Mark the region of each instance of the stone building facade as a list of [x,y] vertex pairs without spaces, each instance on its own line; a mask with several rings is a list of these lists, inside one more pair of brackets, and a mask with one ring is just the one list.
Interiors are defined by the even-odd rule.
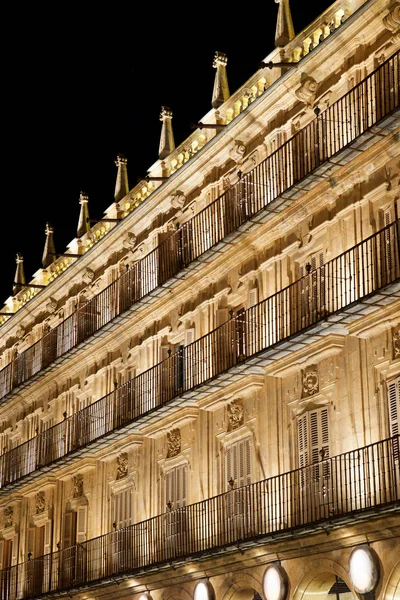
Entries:
[[400,301],[399,205],[400,191],[399,87],[400,5],[390,0],[338,0],[302,33],[294,36],[288,0],[279,1],[276,46],[247,84],[230,95],[224,54],[216,53],[212,108],[186,142],[175,148],[171,110],[163,106],[159,159],[136,188],[128,189],[126,158],[118,155],[115,200],[98,223],[90,227],[88,198],[83,192],[77,235],[63,255],[56,258],[51,227],[47,227],[43,266],[29,283],[25,281],[22,256],[18,256],[14,295],[5,302],[0,318],[0,599],[51,598],[57,593],[75,599],[286,600],[363,597],[392,600],[400,598]]

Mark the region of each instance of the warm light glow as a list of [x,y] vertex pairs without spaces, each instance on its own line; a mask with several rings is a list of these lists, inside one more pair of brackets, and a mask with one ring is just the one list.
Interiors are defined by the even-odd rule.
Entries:
[[207,582],[199,582],[196,586],[194,593],[194,600],[213,600],[214,598],[214,592],[212,586]]
[[263,589],[266,600],[285,600],[287,593],[287,579],[285,571],[281,567],[277,565],[270,565],[266,570],[264,575],[263,584]]
[[350,574],[352,582],[356,591],[361,594],[367,593],[373,590],[377,583],[378,579],[378,567],[373,555],[368,547],[359,547],[352,552],[349,560]]
[[139,600],[152,600],[151,595],[148,593],[144,593],[140,595]]

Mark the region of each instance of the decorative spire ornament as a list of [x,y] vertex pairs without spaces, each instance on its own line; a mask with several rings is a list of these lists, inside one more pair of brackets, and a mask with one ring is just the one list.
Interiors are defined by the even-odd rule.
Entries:
[[212,99],[212,107],[217,108],[221,106],[230,96],[227,75],[226,70],[227,60],[228,62],[227,56],[223,53],[216,51],[213,62],[213,66],[216,70]]
[[172,120],[173,114],[170,108],[163,106],[161,110],[160,117],[160,121],[162,121],[162,126],[160,139],[159,152],[159,158],[162,160],[166,158],[175,148],[175,144],[173,131],[172,126]]
[[52,226],[47,222],[45,230],[46,238],[42,260],[42,266],[44,270],[51,265],[54,261],[56,257],[55,256],[55,248],[53,236],[54,230]]
[[16,255],[16,271],[14,280],[13,291],[13,295],[15,295],[24,287],[26,282],[25,278],[23,262],[23,258],[22,254],[18,253]]
[[116,203],[122,199],[128,194],[129,190],[128,178],[127,171],[127,160],[123,154],[118,154],[115,163],[117,167],[117,174],[116,181],[114,197]]
[[277,20],[275,39],[275,47],[284,47],[287,43],[293,39],[295,35],[294,31],[292,18],[289,4],[289,0],[275,0],[279,5]]
[[81,237],[90,230],[89,216],[88,201],[88,197],[83,191],[80,194],[79,202],[81,206],[78,224],[77,233],[77,238]]

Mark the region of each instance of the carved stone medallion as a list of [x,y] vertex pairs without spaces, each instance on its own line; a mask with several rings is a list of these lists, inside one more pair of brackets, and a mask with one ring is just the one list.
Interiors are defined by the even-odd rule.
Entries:
[[73,498],[78,498],[84,495],[83,487],[83,476],[82,474],[78,474],[73,477]]
[[400,327],[399,327],[392,330],[392,334],[393,354],[393,359],[400,358]]
[[44,512],[45,510],[45,493],[46,492],[42,491],[36,494],[35,501],[35,510],[36,514],[40,514]]
[[4,509],[4,527],[7,528],[12,526],[13,524],[14,507],[13,506],[9,506]]
[[181,436],[180,429],[176,428],[167,433],[167,445],[168,447],[167,458],[173,457],[177,455],[181,452]]
[[228,427],[228,431],[232,431],[238,428],[243,425],[244,419],[244,413],[242,404],[238,401],[233,401],[227,405]]
[[319,380],[317,368],[316,366],[311,366],[302,371],[302,397],[304,398],[309,397],[319,392]]
[[125,452],[123,453],[117,457],[117,475],[116,479],[119,480],[127,476],[128,474],[128,453]]

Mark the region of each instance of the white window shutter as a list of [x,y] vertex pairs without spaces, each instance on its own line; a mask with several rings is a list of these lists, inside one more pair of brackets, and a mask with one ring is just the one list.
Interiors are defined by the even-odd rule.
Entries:
[[233,453],[232,446],[228,446],[226,449],[226,475],[227,480],[226,484],[227,486],[232,477],[233,479],[232,462],[233,462],[232,457]]
[[185,330],[184,343],[185,346],[187,346],[195,341],[195,330],[194,328],[190,328],[190,329]]
[[307,414],[303,414],[298,420],[298,441],[299,463],[299,467],[302,468],[308,466],[308,435],[307,418]]
[[259,292],[258,288],[253,288],[249,290],[248,295],[248,306],[250,307],[254,306],[258,303],[259,299]]
[[[399,424],[400,420],[400,376],[394,380],[388,383],[388,393],[389,415],[389,431],[390,437],[397,436],[400,430]],[[399,444],[398,439],[395,439],[393,445],[394,461],[399,462]]]
[[251,448],[250,437],[233,443],[226,447],[226,462],[227,484],[232,477],[235,482],[235,487],[240,487],[251,483]]
[[[11,562],[11,566],[14,566],[18,564],[18,558],[19,540],[19,536],[20,535],[16,534],[12,537],[12,543]],[[1,554],[1,548],[0,550],[0,556]]]
[[188,486],[188,470],[187,463],[176,467],[165,473],[165,504],[171,501],[172,503],[172,510],[186,506],[187,502]]
[[131,488],[126,488],[120,492],[115,495],[114,502],[114,521],[116,524],[116,528],[119,529],[131,525],[132,519],[132,499]]
[[51,553],[52,530],[52,522],[53,521],[49,520],[45,522],[44,543],[44,554],[48,554]]
[[31,553],[31,558],[34,558],[35,546],[35,527],[30,527],[28,528],[27,537],[26,560],[28,559],[28,554]]
[[63,549],[68,548],[75,543],[75,537],[73,534],[75,522],[75,517],[76,513],[71,512],[67,512],[64,516],[64,527],[63,529],[64,533],[63,537],[62,544]]
[[78,507],[77,514],[76,540],[78,544],[79,543],[85,542],[87,538],[87,512],[88,507],[86,505],[84,506]]

